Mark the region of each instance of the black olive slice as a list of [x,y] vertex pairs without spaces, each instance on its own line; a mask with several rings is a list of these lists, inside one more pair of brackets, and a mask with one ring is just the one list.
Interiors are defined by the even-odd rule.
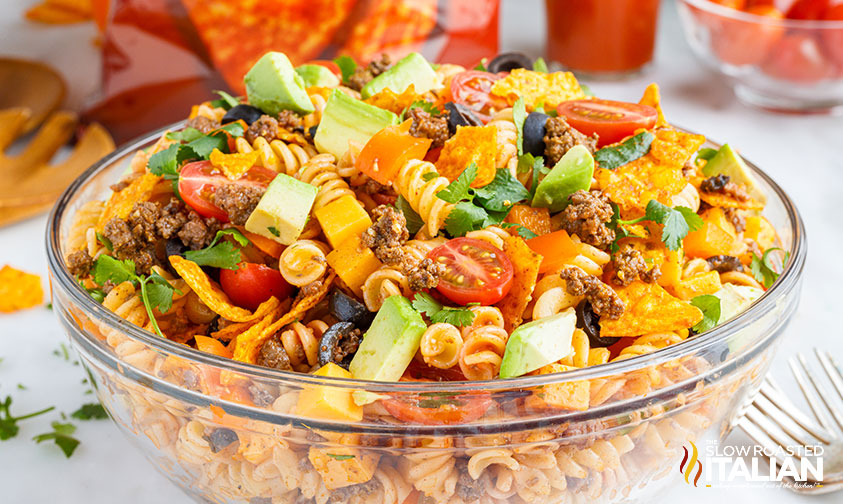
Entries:
[[355,327],[362,329],[366,329],[370,326],[375,314],[369,311],[364,304],[349,296],[339,290],[334,290],[330,298],[330,311],[338,320],[353,323]]
[[[359,343],[359,332],[351,322],[338,322],[326,330],[320,341],[318,354],[320,367],[332,362],[346,369],[348,369],[350,363],[356,349],[355,343]],[[358,341],[351,341],[353,350],[344,355],[341,354],[340,346],[344,339],[355,339]]]
[[518,52],[505,52],[497,55],[487,64],[487,70],[492,73],[504,72],[508,72],[514,69],[523,68],[532,68],[532,60],[525,54]]
[[227,428],[217,428],[208,435],[203,437],[208,441],[210,449],[213,453],[217,453],[234,443],[239,441],[239,438],[235,431]]
[[448,113],[447,121],[450,135],[455,134],[457,126],[483,126],[483,123],[469,107],[451,102],[447,102],[444,107]]
[[545,145],[544,138],[546,134],[546,124],[551,116],[538,112],[531,112],[527,117],[523,126],[523,150],[535,156],[543,156],[545,151]]
[[238,120],[242,120],[250,125],[259,119],[264,113],[259,109],[250,105],[242,104],[238,104],[227,111],[220,122],[224,124],[230,123]]
[[590,346],[594,348],[610,346],[621,339],[618,337],[600,337],[600,331],[599,318],[594,312],[590,302],[584,300],[577,305],[575,310],[577,317],[577,327],[583,330],[589,338]]

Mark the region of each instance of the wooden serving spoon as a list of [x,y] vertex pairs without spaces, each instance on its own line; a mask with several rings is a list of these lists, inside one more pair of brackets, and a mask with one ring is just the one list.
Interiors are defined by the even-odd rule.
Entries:
[[29,108],[30,114],[21,132],[26,133],[34,129],[46,119],[48,115],[57,109],[61,104],[65,96],[66,89],[63,79],[55,70],[44,64],[36,62],[9,58],[0,58],[0,110],[12,108]]

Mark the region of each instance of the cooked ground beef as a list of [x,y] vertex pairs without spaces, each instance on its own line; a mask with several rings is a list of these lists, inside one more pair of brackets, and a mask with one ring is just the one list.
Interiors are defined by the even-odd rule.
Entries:
[[253,401],[257,406],[262,407],[268,406],[275,401],[276,397],[268,388],[266,385],[253,384],[248,387],[248,390]]
[[216,190],[214,194],[214,203],[221,209],[227,213],[230,221],[236,225],[244,225],[257,206],[266,189],[261,187],[253,186],[248,186],[232,183],[227,183]]
[[373,494],[381,488],[381,482],[376,478],[372,478],[368,482],[343,487],[333,490],[327,503],[347,503],[352,497],[359,496],[367,496]]
[[176,236],[187,221],[187,216],[184,210],[184,205],[177,198],[173,197],[160,211],[158,220],[156,223],[156,229],[159,235],[166,239]]
[[140,241],[148,243],[153,243],[156,239],[156,225],[160,212],[159,207],[156,203],[148,202],[139,202],[134,204],[127,218],[128,224],[133,235]]
[[302,287],[294,300],[293,304],[294,306],[302,299],[313,296],[321,289],[323,284],[321,280],[317,280]]
[[649,283],[655,282],[661,275],[660,269],[658,265],[648,268],[642,253],[638,250],[630,247],[628,247],[623,250],[615,254],[612,258],[614,273],[613,281],[619,285],[625,286],[630,284],[637,278]]
[[372,216],[377,220],[361,236],[363,245],[371,248],[378,259],[388,265],[399,265],[403,259],[403,252],[400,247],[409,239],[409,233],[406,226],[406,220],[403,214],[394,207],[386,205],[381,205],[372,210]]
[[700,185],[700,189],[705,192],[717,192],[723,189],[726,184],[730,182],[730,177],[723,174],[719,174],[708,178],[702,181]]
[[278,333],[262,344],[257,361],[258,365],[275,369],[289,371],[293,370],[289,357],[280,339]]
[[386,54],[382,54],[379,60],[374,60],[364,67],[358,66],[355,70],[353,74],[349,79],[348,87],[357,91],[359,91],[371,80],[385,71],[391,65],[391,58]]
[[187,215],[187,221],[178,233],[178,236],[184,245],[194,250],[198,250],[207,247],[213,240],[220,228],[219,222],[214,218],[204,219],[195,212],[191,210]]
[[568,150],[577,145],[584,145],[592,154],[596,149],[598,136],[595,134],[592,138],[581,133],[567,124],[566,120],[562,117],[550,117],[546,124],[546,134],[544,138],[545,146],[545,154],[550,163],[554,166],[561,159]]
[[93,265],[93,260],[86,250],[78,250],[67,256],[66,261],[67,267],[71,274],[75,276],[85,277],[89,274]]
[[738,209],[734,208],[724,208],[724,213],[728,220],[732,223],[736,230],[736,232],[740,233],[744,231],[746,226],[746,221],[744,217]]
[[116,218],[112,218],[104,227],[103,234],[113,244],[113,254],[117,259],[124,260],[131,260],[135,263],[136,272],[140,274],[148,274],[152,266],[156,264],[153,248],[149,244],[139,240],[133,233],[127,221]]
[[449,138],[448,120],[444,117],[436,117],[418,107],[414,107],[406,113],[413,121],[409,131],[412,136],[422,138],[427,138],[433,140],[431,148],[442,147]]
[[417,265],[406,270],[405,273],[407,275],[409,286],[412,291],[421,291],[425,289],[435,288],[438,285],[440,277],[445,274],[446,269],[443,264],[436,262],[429,258],[425,258]]
[[607,226],[613,215],[613,210],[608,197],[600,191],[591,191],[579,190],[569,197],[570,203],[563,212],[563,226],[566,231],[578,235],[583,242],[602,249],[607,247],[615,240],[615,232]]
[[712,270],[722,273],[733,271],[743,271],[744,267],[739,258],[727,255],[716,255],[718,256],[713,256],[707,259],[707,261]]
[[101,286],[101,289],[106,295],[111,292],[116,285],[114,283],[111,279],[107,279]]
[[262,115],[260,118],[251,124],[244,134],[244,138],[251,144],[259,137],[263,137],[268,141],[273,141],[276,137],[279,125],[278,121],[273,117],[266,115]]
[[302,118],[297,114],[291,110],[282,110],[277,116],[278,126],[289,131],[300,130],[303,128]]
[[186,127],[190,127],[194,128],[198,130],[202,133],[207,135],[214,130],[220,127],[220,123],[217,122],[209,118],[202,116],[198,116],[191,119],[186,122]]
[[464,465],[457,470],[459,474],[456,486],[456,495],[461,498],[464,502],[471,502],[479,499],[486,495],[484,478],[488,478],[486,471],[475,481],[467,471],[467,467]]
[[567,292],[575,296],[584,295],[591,304],[594,312],[601,317],[616,319],[622,315],[625,307],[623,302],[615,291],[597,277],[586,273],[578,267],[567,267],[560,272],[560,276],[566,283]]

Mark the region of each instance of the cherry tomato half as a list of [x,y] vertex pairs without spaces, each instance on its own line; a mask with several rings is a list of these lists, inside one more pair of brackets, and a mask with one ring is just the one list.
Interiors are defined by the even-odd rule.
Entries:
[[506,76],[505,72],[495,74],[476,70],[469,70],[456,75],[451,79],[450,91],[453,102],[471,108],[482,121],[487,122],[491,119],[490,108],[500,109],[508,106],[504,100],[491,95],[491,89],[494,82]]
[[403,375],[400,381],[442,382],[463,381],[467,380],[458,365],[447,369],[442,369],[430,366],[418,359],[413,359],[408,366]]
[[484,305],[491,305],[502,299],[508,292],[513,282],[513,265],[503,251],[484,241],[462,237],[451,240],[433,249],[428,255],[432,260],[445,266],[446,272],[441,276],[437,289],[441,294],[457,304],[464,305],[473,302],[478,302]]
[[[216,189],[232,181],[216,168],[208,161],[197,161],[186,165],[181,169],[178,185],[179,192],[184,201],[201,216],[208,218],[213,217],[222,222],[228,222],[228,215],[213,203],[213,195]],[[253,167],[234,183],[241,185],[266,187],[275,177],[277,173],[266,168],[260,167]]]
[[617,142],[631,135],[639,128],[651,129],[657,121],[658,113],[653,107],[638,104],[600,99],[585,99],[562,102],[557,108],[558,114],[564,117],[572,127],[589,136],[595,133],[599,136],[598,146],[603,146]]
[[281,300],[285,299],[291,295],[292,288],[283,278],[278,270],[261,264],[251,263],[240,263],[237,270],[220,269],[220,283],[223,290],[234,304],[254,311],[261,303],[274,296]]
[[[843,75],[843,28],[834,29],[830,28],[822,32],[822,39],[827,55],[838,65],[838,75]],[[839,3],[829,8],[824,14],[823,19],[830,20],[843,21],[843,3]]]
[[834,72],[834,66],[823,54],[816,39],[810,36],[799,34],[790,34],[781,38],[774,44],[765,60],[761,64],[761,70],[769,76],[788,81],[804,83],[812,83],[832,76]]
[[394,417],[403,422],[425,425],[448,425],[473,421],[483,416],[492,404],[491,394],[485,392],[458,395],[430,392],[432,393],[407,394],[382,400],[383,407]]
[[812,20],[817,20],[822,19],[824,14],[831,4],[830,0],[796,0],[786,12],[786,17],[789,19]]

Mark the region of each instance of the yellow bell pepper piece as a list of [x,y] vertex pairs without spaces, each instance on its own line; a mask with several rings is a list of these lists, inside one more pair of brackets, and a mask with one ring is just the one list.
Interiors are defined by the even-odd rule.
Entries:
[[[296,414],[308,418],[316,418],[341,421],[357,422],[363,419],[362,407],[357,405],[352,398],[352,390],[333,386],[307,385],[301,390],[296,408]],[[349,372],[333,363],[328,363],[313,374],[319,376],[341,378],[353,378]]]
[[353,235],[359,236],[372,225],[372,221],[363,206],[352,195],[346,195],[314,211],[315,215],[326,237],[333,248],[337,248]]
[[326,260],[345,284],[353,290],[358,296],[362,296],[362,287],[367,278],[382,265],[371,250],[363,245],[359,235],[353,235],[328,254]]

